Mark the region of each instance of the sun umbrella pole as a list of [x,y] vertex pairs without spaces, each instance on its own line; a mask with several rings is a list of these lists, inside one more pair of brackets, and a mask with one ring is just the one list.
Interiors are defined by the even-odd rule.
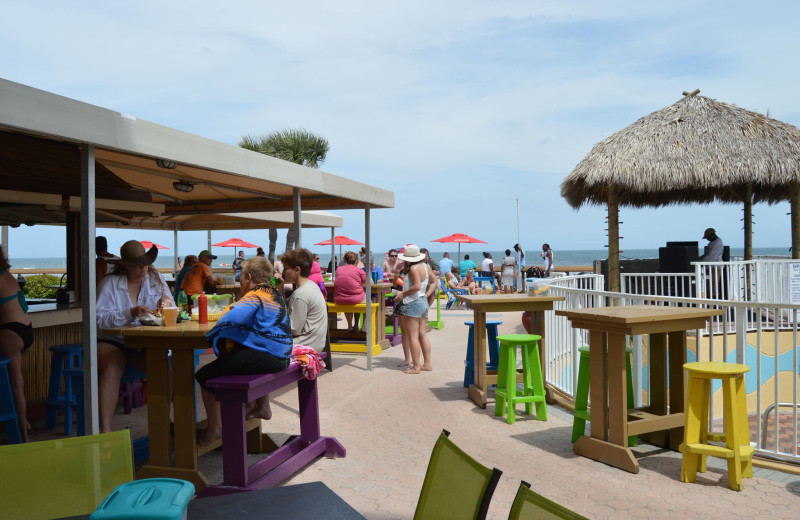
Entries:
[[619,230],[618,207],[618,192],[615,185],[610,185],[608,189],[608,286],[610,291],[615,292],[620,292],[619,250]]
[[793,259],[800,259],[800,182],[792,182],[790,185],[790,197],[791,219],[792,256]]

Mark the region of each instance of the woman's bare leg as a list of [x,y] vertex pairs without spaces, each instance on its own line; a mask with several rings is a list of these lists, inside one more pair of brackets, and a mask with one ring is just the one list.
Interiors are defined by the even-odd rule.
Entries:
[[403,350],[404,356],[404,361],[398,366],[409,366],[411,363],[409,337],[407,333],[407,327],[406,323],[408,318],[402,314],[399,318],[398,323],[400,327],[402,332],[401,337],[401,342]]
[[16,333],[8,329],[0,330],[0,354],[10,359],[8,367],[11,388],[18,419],[19,426],[22,442],[28,442],[28,431],[30,427],[26,414],[26,399],[24,393],[24,385],[21,367],[21,355],[23,347],[23,341]]
[[420,325],[419,326],[418,338],[420,345],[423,361],[421,368],[422,371],[432,371],[431,354],[431,346],[427,334],[427,320],[421,317],[419,320]]
[[269,399],[269,395],[266,395],[248,404],[248,409],[246,414],[246,418],[258,418],[266,420],[271,420],[272,414]]
[[420,323],[424,320],[417,318],[413,318],[409,317],[406,322],[407,329],[404,329],[403,333],[404,337],[407,334],[409,338],[409,345],[412,362],[412,367],[405,371],[406,374],[420,374],[420,352],[419,331]]
[[207,428],[198,434],[197,440],[199,445],[203,446],[211,443],[216,440],[221,438],[221,415],[219,402],[215,399],[214,395],[206,390],[201,388],[201,394],[207,417]]
[[352,330],[352,325],[354,313],[344,313],[345,318],[347,323],[347,329],[348,331]]
[[124,349],[105,342],[98,342],[97,347],[99,378],[98,382],[100,427],[100,433],[107,433],[112,431],[112,422],[119,396],[120,381],[127,362],[127,354]]

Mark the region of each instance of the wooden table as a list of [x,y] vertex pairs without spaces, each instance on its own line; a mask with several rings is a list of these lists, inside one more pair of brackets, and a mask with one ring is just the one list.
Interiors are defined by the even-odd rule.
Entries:
[[[378,283],[376,284],[371,284],[371,293],[374,297],[374,305],[378,306],[377,316],[378,322],[376,325],[376,338],[373,338],[373,343],[381,343],[385,349],[390,344],[386,338],[385,328],[386,314],[386,296],[391,290],[391,284],[387,283]],[[337,317],[335,313],[329,313],[328,320],[330,334],[332,339],[354,339],[365,340],[366,336],[365,332],[359,332],[351,333],[347,331],[337,329]],[[327,292],[327,302],[334,302],[335,287],[333,282],[326,282],[325,285]]]
[[[474,313],[474,384],[470,385],[468,392],[469,397],[482,408],[486,408],[487,400],[487,385],[497,384],[497,372],[493,370],[487,372],[486,365],[487,340],[486,335],[486,313],[491,312],[518,311],[530,311],[532,316],[531,323],[531,333],[542,336],[539,347],[543,374],[543,381],[546,381],[546,371],[544,311],[552,310],[554,302],[565,300],[560,296],[529,296],[525,294],[484,294],[480,295],[455,295],[459,299],[467,303]],[[553,403],[549,388],[545,384],[547,401]]]
[[[723,311],[697,308],[634,305],[576,310],[559,310],[555,313],[571,320],[573,328],[588,329],[590,334],[590,365],[591,437],[582,436],[574,445],[574,452],[633,473],[638,473],[639,465],[628,445],[628,436],[655,432],[648,436],[649,442],[676,450],[683,439],[684,411],[684,365],[686,361],[686,330],[705,328],[708,318],[719,315]],[[650,334],[650,406],[628,411],[626,392],[626,335]],[[667,364],[667,348],[671,353]]]
[[[208,484],[208,480],[198,468],[197,455],[218,447],[220,442],[199,448],[196,441],[194,361],[194,350],[207,348],[205,336],[217,322],[200,325],[197,321],[185,321],[173,326],[132,326],[102,330],[103,334],[124,337],[125,347],[145,349],[148,386],[148,407],[149,463],[137,471],[137,478],[168,477],[191,481],[199,492]],[[174,422],[174,461],[171,460],[170,401],[168,378],[170,363],[168,353],[172,349],[172,373],[173,391],[172,395]]]
[[215,287],[215,294],[232,294],[236,301],[240,300],[242,296],[241,288],[239,283],[235,283],[231,284],[217,284]]

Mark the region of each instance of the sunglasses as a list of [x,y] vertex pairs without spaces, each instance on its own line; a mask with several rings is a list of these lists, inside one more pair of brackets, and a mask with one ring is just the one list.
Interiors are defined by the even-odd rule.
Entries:
[[396,255],[389,255],[390,258],[395,258],[399,255],[394,254]]

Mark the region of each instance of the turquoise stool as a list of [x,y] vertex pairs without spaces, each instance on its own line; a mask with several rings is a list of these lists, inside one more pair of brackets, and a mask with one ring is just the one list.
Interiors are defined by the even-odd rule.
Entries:
[[[587,345],[578,348],[580,354],[578,372],[578,380],[575,399],[575,405],[573,425],[572,442],[575,443],[577,439],[584,435],[586,422],[591,420],[590,413],[588,410],[588,398],[590,386],[590,349]],[[634,400],[630,356],[632,352],[632,348],[626,348],[626,368],[627,406],[629,410],[635,407]],[[629,436],[628,441],[629,446],[638,446],[638,438],[635,436]]]
[[0,357],[0,423],[4,424],[9,444],[20,444],[22,441],[17,414],[14,402],[8,369],[10,359],[5,357]]
[[65,424],[71,424],[72,416],[72,407],[78,403],[74,393],[62,393],[61,389],[64,378],[63,370],[78,368],[82,366],[83,345],[79,342],[52,346],[48,349],[52,352],[48,395],[46,403],[47,407],[44,429],[51,430],[56,430],[59,411],[63,410],[65,417]]
[[[499,361],[497,386],[495,392],[495,416],[501,417],[505,412],[507,402],[507,423],[512,425],[515,421],[515,406],[519,403],[524,403],[527,414],[531,415],[533,406],[535,402],[537,419],[543,421],[547,420],[544,384],[539,353],[539,343],[541,336],[529,334],[510,334],[498,336],[499,346]],[[517,371],[516,356],[517,346],[521,346],[523,373],[523,389],[520,395],[517,390]]]
[[[490,320],[486,322],[489,353],[489,360],[487,363],[487,370],[497,370],[499,361],[498,332],[498,327],[503,321]],[[463,386],[467,388],[474,383],[474,323],[471,319],[463,323],[468,326],[468,337]]]

